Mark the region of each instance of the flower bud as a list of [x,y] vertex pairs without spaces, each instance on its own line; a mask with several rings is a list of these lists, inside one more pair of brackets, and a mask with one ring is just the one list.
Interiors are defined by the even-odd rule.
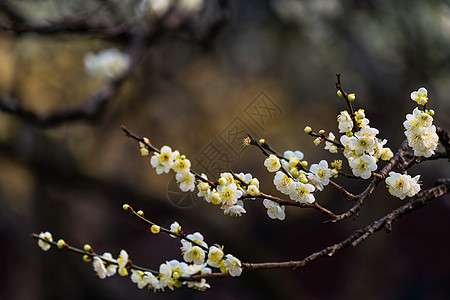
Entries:
[[218,181],[219,185],[226,185],[227,181],[225,178],[221,177]]
[[325,134],[325,130],[321,129],[319,132],[320,135],[324,135]]
[[308,166],[308,162],[305,160],[303,161],[301,161],[301,166],[303,167],[307,167]]
[[91,256],[87,255],[83,255],[83,261],[88,262],[90,262],[92,260]]
[[354,93],[350,94],[347,96],[347,97],[349,101],[354,101],[356,97]]
[[85,252],[93,252],[93,251],[92,247],[88,244],[85,244],[83,248]]
[[299,176],[299,170],[296,168],[291,168],[290,171],[289,171],[292,176],[296,178]]
[[127,211],[131,208],[130,207],[128,204],[124,204],[123,207],[124,210]]
[[339,90],[337,90],[337,94],[339,97],[343,97],[343,93]]
[[151,232],[155,234],[159,233],[160,231],[160,227],[157,225],[152,225],[151,228]]
[[61,249],[67,246],[67,245],[63,239],[59,239],[57,243],[57,247],[60,249]]
[[136,213],[140,216],[143,217],[144,216],[144,212],[141,210],[140,210]]
[[305,184],[309,181],[308,180],[305,174],[304,173],[300,175],[300,181]]
[[304,132],[308,134],[312,132],[312,128],[308,126],[307,125],[304,129]]

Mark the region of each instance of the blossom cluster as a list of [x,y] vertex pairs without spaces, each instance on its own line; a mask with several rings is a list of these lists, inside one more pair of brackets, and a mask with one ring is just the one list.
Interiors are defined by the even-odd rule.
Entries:
[[[167,173],[172,169],[176,174],[176,180],[182,192],[193,192],[197,186],[199,197],[203,198],[206,202],[220,205],[225,214],[233,216],[240,216],[246,212],[242,200],[238,200],[247,195],[255,197],[260,194],[259,187],[259,180],[248,173],[233,174],[229,172],[220,173],[220,178],[215,182],[210,181],[204,173],[196,177],[190,168],[192,163],[185,156],[180,154],[178,150],[173,151],[169,146],[163,146],[158,153],[155,151],[150,160],[151,166],[156,169],[157,174]],[[144,157],[150,154],[145,143],[140,142],[141,153]],[[148,139],[144,138],[144,139],[148,145]]]
[[386,178],[386,184],[388,188],[390,194],[399,198],[403,200],[406,196],[411,197],[417,194],[420,190],[420,186],[418,182],[420,175],[418,175],[413,178],[409,175],[396,173],[397,172],[390,172],[388,178]]
[[[271,154],[267,157],[264,163],[269,172],[276,172],[274,177],[273,182],[277,190],[284,194],[289,196],[291,200],[301,203],[311,203],[315,202],[315,198],[313,194],[316,190],[321,191],[325,186],[329,184],[329,179],[333,176],[337,176],[338,172],[335,168],[329,168],[327,160],[321,160],[318,164],[314,164],[307,170],[307,161],[303,161],[304,155],[300,150],[294,151],[286,150],[280,160],[278,156]],[[270,218],[284,220],[285,218],[285,207],[272,200],[266,199],[262,202],[268,210],[267,212]]]
[[203,8],[204,4],[204,0],[180,0],[176,1],[172,0],[141,0],[136,9],[138,13],[143,14],[148,14],[152,16],[158,17],[163,16],[170,11],[173,7],[182,13],[188,14],[195,13],[199,11]]
[[[184,192],[193,191],[195,188],[195,184],[196,180],[194,174],[190,171],[191,164],[190,160],[184,155],[180,155],[178,150],[173,151],[169,146],[163,146],[158,153],[156,152],[151,156],[150,163],[155,170],[156,170],[157,174],[167,173],[172,169],[176,174],[176,180],[180,188]],[[150,155],[145,145],[146,144],[140,143],[141,149],[141,154],[145,156]]]
[[375,128],[369,126],[369,120],[365,115],[364,110],[360,109],[355,113],[354,118],[357,126],[353,126],[355,125],[351,116],[347,111],[342,111],[337,119],[338,123],[339,132],[345,134],[340,137],[340,141],[344,148],[343,154],[347,159],[353,175],[367,180],[377,168],[377,163],[379,159],[388,161],[394,155],[390,148],[383,146],[387,143],[386,139],[382,140],[376,137],[379,131]]
[[[215,245],[208,247],[201,233],[197,232],[181,239],[181,251],[185,262],[181,262],[175,259],[162,263],[159,267],[159,271],[153,271],[132,265],[127,252],[122,249],[116,260],[109,251],[99,255],[94,253],[92,247],[86,243],[83,248],[85,254],[82,259],[87,262],[92,262],[93,269],[99,278],[103,279],[113,276],[117,273],[122,276],[128,276],[130,269],[132,282],[136,283],[139,289],[146,287],[155,291],[159,290],[163,290],[167,287],[172,290],[176,287],[185,286],[199,290],[204,290],[210,286],[203,277],[200,281],[181,280],[192,276],[212,273],[211,267],[218,268],[222,272],[228,272],[232,277],[240,276],[242,272],[242,262],[231,254],[225,254],[222,247]],[[52,235],[49,231],[39,233],[38,245],[45,251],[48,251],[53,243]],[[170,232],[174,234],[181,232],[181,226],[175,221],[170,227]],[[61,239],[56,243],[59,249],[69,246]]]
[[126,54],[115,48],[105,50],[101,51],[96,54],[91,52],[87,53],[84,57],[84,63],[86,71],[89,75],[96,77],[103,77],[116,78],[120,76],[128,70],[130,66],[131,62],[130,57]]
[[[416,107],[411,114],[407,114],[406,119],[403,124],[405,129],[405,133],[409,145],[414,149],[414,155],[419,156],[429,157],[434,154],[438,144],[439,139],[436,131],[436,127],[432,124],[434,112],[433,110],[422,110]],[[427,91],[425,88],[421,88],[417,91],[411,93],[411,99],[424,106],[427,104]]]

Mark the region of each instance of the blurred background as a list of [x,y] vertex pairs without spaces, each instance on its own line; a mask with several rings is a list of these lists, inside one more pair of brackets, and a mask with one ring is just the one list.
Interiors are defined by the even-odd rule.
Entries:
[[[145,158],[140,156],[138,145],[119,130],[122,124],[139,135],[147,136],[157,148],[168,145],[190,158],[194,170],[214,176],[230,168],[236,172],[249,172],[260,179],[262,190],[279,196],[263,163],[264,157],[257,148],[240,146],[240,137],[248,131],[257,138],[264,137],[277,150],[301,150],[309,164],[343,158],[313,145],[312,138],[302,132],[305,125],[338,133],[336,117],[347,105],[335,92],[336,72],[341,73],[344,90],[356,93],[355,108],[364,108],[371,125],[380,130],[379,137],[388,139],[387,145],[395,152],[404,139],[402,123],[415,106],[409,95],[423,85],[428,89],[430,108],[435,110],[434,125],[450,130],[450,1],[384,0],[375,1],[301,0],[241,1],[210,0],[196,13],[185,17],[189,31],[162,29],[157,38],[145,44],[140,57],[118,92],[95,120],[62,122],[56,126],[36,126],[25,118],[0,111],[0,229],[2,240],[0,254],[4,262],[0,276],[0,299],[166,299],[290,299],[450,299],[450,258],[448,254],[450,230],[450,200],[448,195],[394,223],[392,233],[379,232],[358,246],[319,260],[302,269],[244,272],[242,277],[208,280],[212,288],[204,292],[183,288],[161,293],[138,289],[130,279],[116,276],[101,281],[80,256],[53,248],[45,254],[29,234],[49,230],[55,240],[62,238],[69,244],[80,247],[89,242],[97,253],[110,252],[116,257],[121,249],[126,249],[135,264],[157,269],[160,264],[171,259],[181,260],[179,241],[163,235],[153,235],[147,227],[121,209],[124,202],[145,212],[146,217],[166,227],[177,220],[186,233],[201,231],[209,245],[217,243],[243,261],[256,262],[298,260],[340,241],[401,205],[402,201],[389,195],[382,184],[364,205],[358,218],[345,220],[337,224],[323,223],[327,218],[314,210],[287,208],[285,221],[270,220],[261,201],[247,202],[245,215],[239,218],[225,216],[219,207],[208,204],[192,195],[179,194],[172,173],[158,176]],[[50,114],[82,105],[104,82],[87,76],[83,63],[84,54],[114,47],[125,49],[127,41],[126,34],[111,37],[67,32],[52,34],[9,30],[0,26],[0,93],[15,99],[19,105],[38,114]],[[46,24],[50,20],[64,20],[96,9],[92,24],[112,24],[132,18],[140,1],[40,1],[0,1],[0,24]],[[450,178],[447,160],[416,165],[410,175],[420,174],[424,189],[432,187],[437,178]],[[338,213],[346,211],[352,204],[330,187],[315,196],[320,204]],[[339,179],[354,194],[364,191],[367,182]],[[208,36],[204,34],[218,15],[226,15],[226,20],[215,25]],[[156,19],[140,20],[155,25]],[[130,32],[143,25],[139,22]]]

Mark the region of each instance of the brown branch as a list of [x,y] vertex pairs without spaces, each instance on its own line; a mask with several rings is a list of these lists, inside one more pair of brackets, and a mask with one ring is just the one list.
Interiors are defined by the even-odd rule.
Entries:
[[350,217],[358,213],[365,199],[371,195],[379,182],[387,177],[387,175],[392,169],[406,150],[407,146],[407,140],[405,140],[400,147],[397,152],[379,173],[379,176],[374,177],[370,183],[364,191],[360,194],[356,196],[357,201],[355,205],[346,212],[342,214],[338,215],[334,218],[329,221],[336,222]]
[[7,113],[15,115],[27,122],[33,125],[44,128],[54,127],[64,123],[83,120],[94,121],[104,112],[108,103],[118,95],[123,84],[131,74],[133,67],[140,58],[145,48],[145,44],[154,39],[159,35],[159,31],[152,31],[144,28],[136,32],[128,48],[125,52],[132,58],[131,67],[119,77],[108,81],[104,84],[90,97],[80,106],[61,111],[56,111],[40,114],[21,106],[17,100],[7,95],[0,95],[0,110]]
[[[403,216],[423,207],[433,200],[450,193],[450,179],[438,181],[442,183],[442,184],[424,191],[402,206],[394,210],[390,213],[360,230],[355,231],[351,236],[339,243],[327,247],[320,251],[314,253],[299,261],[276,262],[260,263],[242,263],[242,268],[245,270],[269,269],[294,268],[301,268],[306,266],[316,260],[323,257],[332,256],[338,252],[350,246],[356,246],[376,232],[384,229],[389,232],[393,223],[398,220]],[[202,278],[221,278],[231,276],[227,273],[213,273],[211,274],[196,275],[189,278],[189,280],[196,281]]]
[[358,197],[349,192],[343,187],[339,185],[331,180],[329,182],[329,185],[333,187],[334,188],[339,191],[346,196],[348,200],[356,200],[357,198]]

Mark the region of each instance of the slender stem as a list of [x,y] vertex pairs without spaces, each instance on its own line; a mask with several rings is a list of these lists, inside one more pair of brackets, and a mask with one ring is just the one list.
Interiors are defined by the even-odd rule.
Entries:
[[[76,253],[82,255],[86,255],[92,258],[97,257],[99,258],[108,264],[111,264],[118,265],[118,262],[109,260],[93,252],[84,251],[83,249],[78,248],[65,244],[63,248],[61,249],[68,251]],[[159,272],[146,268],[135,265],[131,263],[130,263],[126,266],[131,268],[132,269],[151,272],[151,273],[155,275],[159,274]],[[46,243],[50,244],[58,248],[59,249],[58,245],[57,247],[57,242],[47,240],[47,239],[41,237],[37,234],[33,233],[32,237],[36,239],[41,240]]]
[[[152,144],[147,142],[144,138],[137,135],[132,132],[122,125],[121,127],[122,131],[124,131],[127,137],[129,137],[145,145],[146,148],[154,152],[159,153],[160,153],[160,150],[153,146]],[[196,179],[207,183],[211,185],[212,186],[216,186],[215,183],[204,178],[196,172],[190,169],[190,173],[192,173]]]
[[139,214],[132,209],[129,205],[128,209],[132,214],[136,216],[142,221],[150,225],[155,225],[159,227],[160,227],[160,231],[171,235],[176,237],[187,241],[199,247],[204,250],[208,253],[209,249],[206,247],[192,240],[185,235],[181,233],[179,233],[173,232],[166,228],[162,227],[155,223],[145,218],[143,215]]
[[341,92],[343,96],[346,101],[349,111],[350,116],[354,124],[353,130],[355,131],[355,128],[357,128],[357,123],[355,118],[355,114],[351,104],[351,102],[348,98],[348,97],[347,93],[343,90],[340,82],[340,78],[341,74],[337,73],[336,74],[337,80],[336,84],[336,88]]

